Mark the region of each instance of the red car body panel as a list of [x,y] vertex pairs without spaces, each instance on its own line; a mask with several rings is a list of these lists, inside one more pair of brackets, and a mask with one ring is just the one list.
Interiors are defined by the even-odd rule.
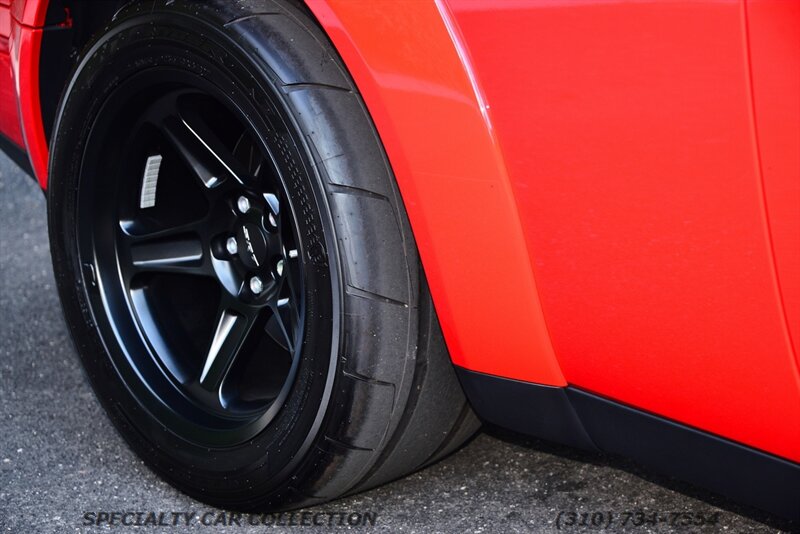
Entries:
[[[762,98],[752,90],[745,5],[740,2],[543,2],[451,0],[436,13],[429,4],[410,11],[383,3],[309,2],[346,61],[372,113],[400,183],[454,362],[470,370],[558,386],[529,361],[550,362],[554,352],[566,382],[648,411],[795,460],[800,460],[800,423],[800,390],[797,368],[781,291],[776,273],[777,257],[784,261],[785,278],[800,279],[796,262],[800,222],[797,195],[780,199],[782,248],[773,250],[765,196],[798,187],[800,174],[791,145],[777,143],[771,154],[778,167],[762,177],[753,104],[773,98],[773,136],[796,135],[800,121],[785,114],[798,99],[779,73],[800,72],[796,42],[797,4],[774,2],[754,3],[759,16],[757,32],[769,47],[772,21],[783,20],[784,34],[771,39],[779,53],[764,52],[756,58],[776,88]],[[540,303],[551,344],[513,322],[500,278],[512,277],[501,242],[518,239],[518,221],[526,242],[507,245],[526,252],[538,296],[528,310],[531,322],[541,326]],[[474,161],[481,146],[466,121],[439,115],[445,107],[460,109],[459,116],[482,128],[497,161],[482,167]],[[497,190],[514,199],[506,207],[492,201]],[[471,315],[469,322],[458,316],[460,299]],[[443,28],[449,26],[453,43],[441,44]],[[515,297],[528,300],[522,284]],[[457,89],[462,101],[443,89]],[[508,225],[502,211],[513,214]],[[460,53],[462,66],[451,58]]]
[[4,6],[0,0],[0,22],[8,18],[9,36],[4,46],[0,36],[0,68],[5,69],[3,58],[4,54],[9,57],[8,65],[11,69],[0,73],[0,80],[7,80],[11,75],[13,91],[8,91],[8,85],[0,91],[0,109],[3,113],[0,117],[0,131],[12,141],[24,148],[27,153],[36,176],[43,188],[46,187],[47,177],[48,149],[41,114],[41,106],[39,98],[39,61],[43,29],[47,8],[47,1],[21,0],[12,0]]
[[443,18],[444,8],[431,2],[415,4],[413,11],[403,2],[358,3],[313,1],[308,4],[333,41],[355,79],[376,124],[394,170],[407,209],[451,356],[456,365],[485,373],[556,386],[566,385],[553,353],[530,265],[522,224],[501,149],[469,74],[467,59],[456,46]]
[[[545,3],[493,2],[486,10],[467,0],[450,1],[486,95],[515,194],[554,351],[568,383],[633,406],[796,460],[800,459],[800,396],[796,359],[781,298],[781,288],[775,265],[781,254],[800,251],[800,197],[785,188],[800,185],[800,167],[790,168],[800,146],[775,144],[772,155],[779,167],[762,176],[757,118],[760,102],[786,102],[780,109],[796,106],[800,93],[757,93],[759,78],[750,79],[746,7],[740,2]],[[794,28],[795,39],[781,38],[786,49],[752,58],[780,78],[800,71],[800,33]],[[782,229],[793,225],[794,235],[785,235],[786,249],[773,249],[770,228],[770,192],[787,197]],[[798,3],[770,2],[775,20],[798,20]],[[796,140],[800,116],[783,113],[773,123]],[[760,19],[759,36],[773,31],[770,16]],[[800,269],[783,277],[800,280]],[[526,50],[524,62],[513,51]]]
[[800,219],[800,112],[800,2],[773,2],[766,0],[751,0],[747,5],[751,70],[759,163],[764,183],[765,204],[776,265],[776,279],[782,299],[790,338],[797,358],[800,341]]
[[[800,461],[800,378],[796,348],[800,330],[800,3],[776,0],[633,2],[502,0],[496,1],[446,0],[416,3],[309,0],[308,4],[342,56],[371,113],[398,180],[453,362],[468,370],[550,386],[571,385],[794,461]],[[14,1],[10,49],[24,141],[40,183],[46,187],[46,147],[38,98],[38,60],[45,1]],[[4,99],[0,128],[13,142],[14,114]]]
[[0,0],[0,130],[13,142],[19,146],[24,146],[17,108],[17,102],[14,79],[11,64],[9,41],[11,34],[11,20],[9,0]]

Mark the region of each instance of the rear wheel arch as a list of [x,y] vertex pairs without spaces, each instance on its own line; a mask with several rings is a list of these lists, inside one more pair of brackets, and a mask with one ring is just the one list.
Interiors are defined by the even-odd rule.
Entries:
[[[250,18],[230,19],[230,4],[218,4],[219,10],[181,0],[156,3],[156,15],[135,5],[125,9],[109,31],[85,52],[58,112],[53,148],[53,178],[49,192],[51,241],[59,287],[69,323],[91,376],[104,375],[92,380],[117,426],[140,453],[149,448],[147,434],[131,432],[130,426],[144,424],[128,397],[111,406],[115,393],[104,384],[116,381],[116,371],[103,364],[106,345],[122,342],[100,332],[88,310],[101,311],[100,299],[85,296],[93,278],[116,270],[92,268],[86,276],[85,257],[100,266],[90,253],[98,246],[83,247],[70,233],[92,225],[79,223],[86,206],[104,206],[89,194],[80,204],[70,192],[80,189],[81,180],[105,174],[91,172],[81,179],[91,134],[83,126],[93,124],[116,88],[133,79],[137,60],[147,60],[141,41],[149,39],[146,23],[156,16],[159,54],[150,66],[181,70],[183,55],[191,56],[191,64],[202,65],[197,49],[207,47],[196,38],[202,34],[215,54],[203,54],[208,63],[221,62],[208,72],[235,90],[236,82],[276,99],[276,116],[286,121],[288,150],[304,153],[298,164],[324,193],[337,239],[326,243],[328,261],[342,261],[342,286],[347,313],[342,314],[346,339],[337,358],[337,373],[332,392],[337,400],[326,410],[323,439],[314,441],[313,465],[306,465],[296,475],[298,495],[275,497],[271,505],[283,506],[329,498],[382,483],[449,453],[475,430],[477,422],[463,398],[445,350],[419,267],[414,241],[382,151],[357,93],[349,88],[346,73],[336,82],[336,69],[316,68],[319,54],[327,54],[329,68],[338,65],[335,55],[312,26],[293,26],[284,19],[272,20],[274,14],[252,13]],[[196,480],[213,479],[195,459],[187,468],[196,481],[177,475],[163,455],[151,454],[151,465],[182,488],[201,498],[241,507],[264,505],[264,495],[241,500]],[[274,57],[290,50],[267,44],[263,50],[243,45],[261,42],[285,31],[292,32],[286,42],[307,43],[312,49],[298,49],[295,57]],[[259,107],[269,101],[237,90],[236,94],[257,103],[250,120],[261,121]],[[303,15],[282,1],[270,3],[303,21]],[[225,452],[216,452],[220,462],[232,462]],[[82,242],[100,243],[102,239],[89,235]],[[375,268],[382,254],[387,258],[382,269]],[[149,428],[152,435],[162,432],[157,426]],[[126,365],[125,359],[117,358],[114,365]],[[276,143],[285,137],[270,133]],[[316,43],[307,40],[308,35],[317,35]],[[139,91],[134,102],[143,102]],[[112,276],[98,286],[106,287]],[[105,145],[114,146],[99,134]],[[227,55],[232,62],[218,60]]]
[[[493,135],[489,121],[491,112],[476,94],[466,43],[460,42],[460,34],[443,1],[422,5],[412,14],[394,5],[335,6],[324,0],[308,0],[306,4],[294,2],[328,35],[358,87],[386,150],[411,222],[453,363],[474,371],[555,386],[566,384],[550,341],[533,274],[532,258],[526,248],[524,233],[503,162],[502,148]],[[80,50],[111,21],[115,13],[131,0],[102,1],[102,10],[74,0],[40,0],[47,3],[47,20],[55,25],[70,20],[64,27],[43,32],[40,86],[42,123],[48,139],[57,104]],[[494,310],[473,311],[474,289],[483,287],[492,293]],[[396,55],[387,44],[401,38],[406,44],[408,56]],[[463,220],[470,228],[465,232],[452,226],[452,220]],[[501,262],[505,276],[498,280],[493,262]],[[410,23],[426,31],[403,32]],[[450,199],[445,205],[437,200],[446,193]],[[436,62],[427,60],[435,46]],[[381,69],[392,75],[381,78]],[[464,260],[472,266],[463,270]],[[267,5],[257,0],[252,5]]]

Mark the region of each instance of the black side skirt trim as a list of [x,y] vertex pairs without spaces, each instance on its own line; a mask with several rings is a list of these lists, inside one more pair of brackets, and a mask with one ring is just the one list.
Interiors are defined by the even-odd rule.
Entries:
[[469,371],[456,366],[457,374],[466,395],[474,410],[483,420],[504,428],[582,449],[598,450],[585,430],[578,415],[573,408],[565,388],[533,384]]
[[536,437],[581,448],[625,456],[663,473],[702,486],[731,499],[795,521],[800,520],[800,465],[734,442],[604,398],[571,386],[560,388],[512,380],[455,368],[471,406],[483,420],[502,427]]

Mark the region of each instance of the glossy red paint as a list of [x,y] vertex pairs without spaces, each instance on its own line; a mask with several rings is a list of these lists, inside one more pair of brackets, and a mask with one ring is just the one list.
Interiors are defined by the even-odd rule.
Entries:
[[800,69],[800,2],[779,2],[768,0],[748,0],[746,12],[748,23],[754,117],[756,128],[760,171],[764,184],[765,204],[776,267],[776,285],[782,297],[788,336],[800,364],[798,345],[800,339]]
[[47,182],[47,170],[49,154],[41,114],[41,107],[39,97],[39,71],[38,67],[43,29],[33,28],[12,22],[11,54],[12,64],[16,83],[19,113],[23,137],[28,155],[35,174],[42,188],[46,188]]
[[[505,247],[527,251],[557,359],[567,382],[658,414],[799,461],[800,426],[786,421],[800,421],[800,385],[776,278],[754,125],[744,4],[737,2],[550,2],[449,0],[437,19],[428,4],[415,4],[415,10],[395,9],[385,3],[309,2],[356,79],[383,139],[406,202],[454,362],[477,371],[543,383],[531,362],[552,357],[545,338],[531,347],[529,331],[508,323],[501,291],[492,314],[471,310],[469,320],[460,316],[461,307],[476,306],[473,274],[490,281],[515,276],[500,253],[495,264],[486,251]],[[774,209],[784,209],[786,277],[800,276],[790,257],[793,231],[800,222],[792,196]],[[774,188],[797,187],[789,146],[777,144]],[[767,50],[757,57],[773,84],[783,83],[778,65],[791,68],[791,54],[773,58]],[[474,204],[478,192],[467,183],[494,185],[510,199],[506,205]],[[782,86],[774,103],[773,138],[786,134],[787,117],[779,115],[793,88]],[[455,90],[463,104],[450,116],[443,114],[442,85]],[[797,31],[787,27],[764,47],[796,45]],[[518,243],[519,233],[504,231],[502,210],[521,221],[525,244]],[[477,210],[484,215],[476,235],[460,226]],[[462,59],[461,68],[443,66],[455,53]],[[443,40],[441,23],[449,21],[451,44]],[[484,166],[474,162],[487,144]],[[486,345],[490,339],[501,339],[504,347]],[[758,35],[771,33],[768,19]],[[479,255],[469,250],[480,243]]]
[[[546,2],[494,1],[491,5],[461,0],[450,1],[484,86],[516,198],[551,339],[568,383],[791,459],[800,460],[800,384],[776,278],[754,120],[745,9],[739,1]],[[797,187],[796,150],[774,138],[791,133],[786,142],[796,139],[797,122],[782,109],[796,109],[798,94],[783,82],[785,67],[794,68],[799,33],[784,21],[780,32],[758,50],[764,83],[784,84],[772,93],[771,152],[770,185],[776,189]],[[800,226],[797,198],[782,202],[786,226]],[[774,22],[765,17],[757,34],[772,33]],[[800,270],[787,263],[785,277],[800,277]],[[782,2],[771,2],[774,11],[795,11]]]
[[42,27],[45,23],[49,0],[10,0],[12,17],[21,24],[30,27]]
[[360,3],[344,1],[309,1],[310,7],[335,44],[356,81],[375,122],[393,168],[409,215],[450,353],[454,363],[477,371],[551,385],[565,385],[553,353],[540,307],[518,211],[498,142],[468,71],[467,59],[454,44],[457,28],[446,25],[446,9],[431,2],[415,3],[411,10],[405,2]]
[[[40,185],[45,189],[47,180],[48,149],[42,121],[39,94],[39,59],[42,37],[42,27],[45,21],[47,0],[11,0],[10,5],[0,6],[0,12],[8,13],[9,36],[7,42],[7,50],[8,63],[4,65],[2,36],[0,39],[0,79],[5,87],[0,91],[0,117],[3,125],[0,129],[5,135],[25,149]],[[6,85],[6,81],[11,81],[11,85]]]
[[17,100],[13,72],[11,66],[9,40],[11,33],[11,20],[9,0],[0,0],[0,132],[20,147],[24,146],[17,107]]

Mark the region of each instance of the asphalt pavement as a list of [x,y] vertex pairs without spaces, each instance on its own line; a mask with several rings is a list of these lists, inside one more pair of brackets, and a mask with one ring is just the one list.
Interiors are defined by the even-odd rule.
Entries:
[[501,533],[526,532],[775,532],[792,530],[792,525],[669,478],[656,475],[625,460],[581,452],[491,429],[477,436],[461,450],[429,468],[373,490],[324,505],[284,515],[240,516],[221,511],[191,499],[160,480],[129,450],[104,415],[85,378],[61,315],[50,260],[46,227],[46,201],[36,183],[0,153],[0,532],[29,533],[110,532],[323,532],[332,531]]

